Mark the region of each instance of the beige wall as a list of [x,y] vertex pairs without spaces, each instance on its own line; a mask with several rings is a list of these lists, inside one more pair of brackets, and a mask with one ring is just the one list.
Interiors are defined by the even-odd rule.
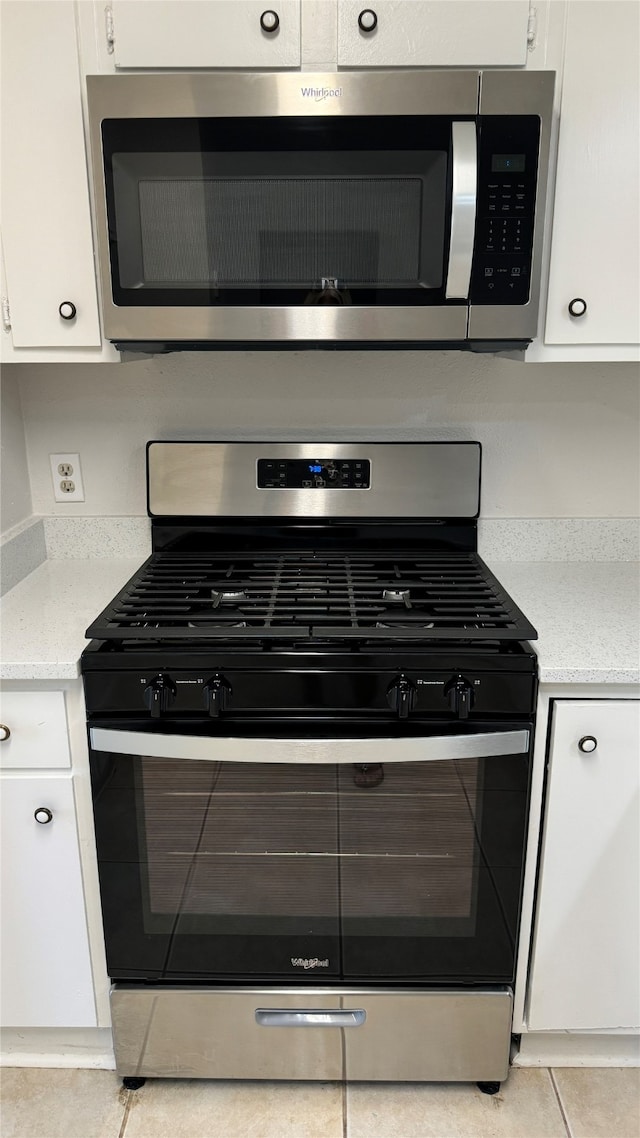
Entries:
[[20,404],[19,369],[7,367],[2,369],[0,380],[1,459],[0,531],[4,533],[31,515],[32,507],[22,410]]
[[[13,365],[11,380],[19,373],[34,510],[41,514],[126,515],[144,514],[144,447],[148,438],[327,439],[480,439],[484,448],[482,512],[485,517],[625,517],[639,514],[639,376],[633,364],[527,365],[497,358],[445,352],[334,352],[186,353],[121,365]],[[49,451],[80,452],[87,500],[79,504],[54,504],[48,464]]]

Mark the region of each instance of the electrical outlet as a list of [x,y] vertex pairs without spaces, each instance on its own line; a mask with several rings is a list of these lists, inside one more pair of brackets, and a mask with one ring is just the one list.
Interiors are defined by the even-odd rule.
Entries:
[[84,501],[84,489],[79,454],[65,454],[49,454],[55,501],[61,502]]

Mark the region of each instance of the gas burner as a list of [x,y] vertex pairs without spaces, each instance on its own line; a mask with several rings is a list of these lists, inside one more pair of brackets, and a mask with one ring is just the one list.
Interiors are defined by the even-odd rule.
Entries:
[[395,604],[404,604],[407,609],[411,607],[410,589],[388,588],[383,589],[382,598],[385,601]]
[[214,603],[214,608],[224,605],[229,605],[234,606],[240,601],[248,600],[247,595],[243,589],[233,590],[220,590],[213,588],[210,593]]
[[248,628],[246,620],[237,620],[211,619],[205,618],[196,622],[191,621],[186,622],[186,627],[191,629],[212,628],[223,628],[227,629],[234,628]]
[[436,626],[434,622],[422,622],[418,619],[411,622],[399,620],[392,616],[390,624],[382,621],[377,621],[374,626],[376,628],[393,630],[404,629],[421,630],[432,629]]

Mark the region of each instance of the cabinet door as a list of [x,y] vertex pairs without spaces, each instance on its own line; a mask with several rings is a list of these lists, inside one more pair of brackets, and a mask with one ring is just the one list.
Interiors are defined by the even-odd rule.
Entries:
[[[116,68],[149,68],[232,67],[273,68],[300,66],[300,0],[277,0],[271,5],[259,0],[117,0],[112,3],[113,17],[114,59]],[[261,24],[261,15],[275,12],[278,22],[274,30],[264,30]]]
[[0,739],[0,766],[4,769],[14,769],[67,768],[71,766],[63,692],[58,691],[44,692],[23,692],[7,691],[0,693],[0,717],[4,730]]
[[[101,343],[94,264],[75,24],[75,5],[69,0],[3,0],[1,7],[2,179],[3,241],[7,288],[11,313],[12,347],[91,347]],[[65,319],[60,314],[61,303],[70,301],[76,310],[75,318]]]
[[[595,3],[591,0],[571,0],[568,6],[557,173],[545,342],[551,344],[637,344],[640,340],[640,232],[638,202],[640,198],[640,68],[638,64],[638,43],[640,39],[640,5],[624,0]],[[568,305],[577,297],[588,305],[583,315],[571,316]]]
[[[527,53],[528,0],[377,0],[373,0],[370,5],[358,0],[338,0],[338,62],[340,66],[368,67],[525,65]],[[376,26],[370,15],[373,11],[377,20]],[[362,12],[362,25],[358,21]]]
[[[3,777],[1,792],[1,828],[3,851],[1,866],[2,904],[0,971],[0,1009],[3,1027],[65,1027],[96,1026],[96,1018],[71,774],[43,777]],[[44,809],[52,814],[49,822],[45,813],[38,813],[43,822],[36,821],[35,812]]]
[[[640,1002],[640,888],[638,823],[640,799],[640,703],[636,701],[586,701],[559,701],[554,707],[547,800],[527,1022],[531,1030],[611,1029],[637,1027]],[[581,750],[580,741],[591,736],[598,743],[593,751]]]

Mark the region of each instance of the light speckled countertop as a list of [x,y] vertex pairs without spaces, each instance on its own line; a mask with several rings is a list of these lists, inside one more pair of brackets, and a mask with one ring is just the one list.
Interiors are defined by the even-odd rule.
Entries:
[[[640,566],[634,562],[492,562],[489,567],[540,633],[535,645],[540,661],[540,680],[549,684],[624,684],[640,682]],[[84,630],[128,580],[142,562],[140,557],[124,559],[48,560],[5,595],[1,603],[0,678],[8,680],[38,680],[67,679],[79,676],[79,656],[86,643]]]
[[67,679],[79,676],[79,656],[88,642],[84,634],[88,626],[136,571],[141,563],[141,557],[114,560],[108,559],[80,560],[54,559],[46,561],[6,594],[0,602],[0,679]]

